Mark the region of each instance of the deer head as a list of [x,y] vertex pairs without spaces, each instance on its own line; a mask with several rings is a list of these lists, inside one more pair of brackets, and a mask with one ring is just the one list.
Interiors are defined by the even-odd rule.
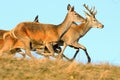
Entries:
[[90,26],[94,28],[103,28],[105,26],[103,24],[98,21],[95,17],[95,16],[97,13],[97,11],[95,11],[95,7],[94,7],[90,9],[88,7],[85,3],[83,6],[87,9],[89,13],[88,14],[85,10],[84,12],[86,16],[86,20],[88,21]]
[[85,19],[80,15],[76,12],[74,10],[74,5],[72,8],[70,4],[68,4],[67,9],[68,11],[68,15],[67,16],[69,17],[70,21],[75,22],[85,22]]

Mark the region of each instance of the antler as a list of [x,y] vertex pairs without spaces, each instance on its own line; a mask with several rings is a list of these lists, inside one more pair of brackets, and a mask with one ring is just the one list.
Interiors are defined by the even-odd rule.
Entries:
[[88,10],[90,14],[95,16],[97,13],[97,11],[95,11],[95,7],[94,7],[90,9],[89,9],[88,5],[84,4],[83,6]]

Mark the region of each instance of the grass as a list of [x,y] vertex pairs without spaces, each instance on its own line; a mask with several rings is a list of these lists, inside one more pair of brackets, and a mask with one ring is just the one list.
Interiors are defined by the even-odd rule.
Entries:
[[119,66],[115,66],[107,64],[85,64],[79,64],[75,62],[69,62],[61,60],[58,61],[54,60],[50,60],[44,59],[36,60],[36,61],[24,59],[12,58],[0,58],[0,80],[120,80],[120,68]]

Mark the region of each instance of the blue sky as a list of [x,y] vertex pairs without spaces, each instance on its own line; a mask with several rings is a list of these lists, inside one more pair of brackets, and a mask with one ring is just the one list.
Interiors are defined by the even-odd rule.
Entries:
[[[104,28],[102,29],[97,29],[93,28],[82,38],[81,38],[79,42],[87,48],[92,60],[92,63],[108,63],[116,65],[120,65],[120,57],[119,59],[120,53],[120,35],[119,37],[120,31],[120,25],[119,27],[120,19],[119,21],[120,15],[120,8],[119,10],[120,1],[118,0],[108,0],[110,1],[104,0],[62,0],[18,0],[20,1],[14,0],[4,0],[0,1],[0,29],[3,29],[8,30],[12,29],[19,23],[25,21],[33,21],[34,17],[37,15],[39,15],[39,21],[43,23],[59,24],[60,23],[63,21],[67,12],[67,10],[66,8],[69,2],[72,5],[74,5],[76,11],[81,15],[85,17],[83,10],[85,10],[83,6],[82,6],[84,3],[90,6],[95,6],[98,12],[96,16],[96,17],[100,22],[104,24]],[[85,54],[81,49],[76,59],[76,61],[84,63],[88,62],[87,61]],[[75,51],[74,49],[68,47],[65,52],[65,53],[68,57],[72,57]]]

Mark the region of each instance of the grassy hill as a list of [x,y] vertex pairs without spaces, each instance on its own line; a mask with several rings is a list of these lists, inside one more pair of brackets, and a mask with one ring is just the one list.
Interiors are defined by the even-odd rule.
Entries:
[[120,80],[120,67],[118,66],[114,66],[107,64],[101,64],[97,65],[93,64],[79,64],[75,62],[70,62],[59,60],[61,61],[49,60],[43,59],[35,61],[31,60],[22,59],[10,58],[0,58],[0,80]]

